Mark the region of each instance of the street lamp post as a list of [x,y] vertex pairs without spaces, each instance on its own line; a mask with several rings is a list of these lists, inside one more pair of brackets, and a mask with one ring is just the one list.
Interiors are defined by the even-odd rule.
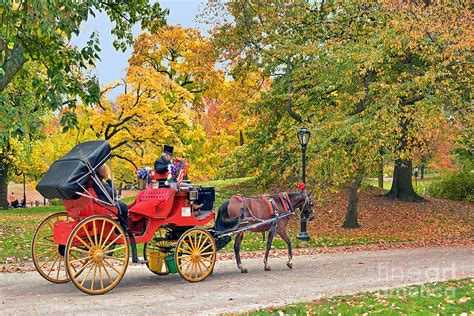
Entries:
[[[311,134],[307,128],[304,127],[299,129],[297,136],[302,149],[302,181],[305,186],[306,184],[306,151],[308,142]],[[309,241],[310,237],[307,231],[307,219],[301,215],[300,220],[300,232],[297,237],[300,240],[305,241]]]
[[26,208],[26,176],[24,172],[23,175],[23,196],[22,207],[25,208]]

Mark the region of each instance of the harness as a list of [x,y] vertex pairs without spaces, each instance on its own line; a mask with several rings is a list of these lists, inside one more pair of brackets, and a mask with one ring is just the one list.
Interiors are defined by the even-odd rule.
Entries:
[[[280,216],[280,213],[274,199],[270,196],[263,196],[261,197],[256,197],[253,199],[258,199],[263,201],[267,206],[270,211],[270,215],[274,218]],[[248,198],[241,195],[235,195],[231,197],[236,199],[244,205],[244,208],[241,209],[241,219],[243,216],[243,211],[246,210],[248,211],[251,220],[257,222],[261,222],[265,220],[256,217],[247,202]],[[289,213],[293,213],[293,208],[291,204],[289,196],[287,192],[283,192],[276,195],[279,198],[284,210],[284,214]],[[272,224],[275,226],[276,221]]]

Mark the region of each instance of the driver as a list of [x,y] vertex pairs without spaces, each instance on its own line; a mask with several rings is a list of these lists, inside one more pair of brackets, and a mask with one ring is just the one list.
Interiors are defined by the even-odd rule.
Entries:
[[154,165],[155,171],[159,174],[167,174],[163,177],[166,179],[169,165],[171,164],[171,159],[172,161],[174,146],[164,145],[161,157],[155,161]]

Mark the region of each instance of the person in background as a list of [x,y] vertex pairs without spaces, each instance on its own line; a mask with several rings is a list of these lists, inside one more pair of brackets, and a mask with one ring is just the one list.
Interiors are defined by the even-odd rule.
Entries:
[[[117,196],[116,191],[112,184],[111,173],[109,168],[106,164],[102,164],[97,172],[98,177],[102,180],[102,184],[110,198]],[[128,225],[128,206],[124,203],[116,201],[113,201],[115,205],[119,207],[119,220],[122,225]],[[107,203],[111,203],[107,196],[99,186],[94,180],[92,186],[97,195],[98,199]]]
[[[168,172],[168,168],[171,163],[171,159],[172,161],[174,146],[165,145],[164,146],[161,157],[155,161],[154,165],[155,171],[159,174],[164,174]],[[164,178],[166,179],[167,174]]]
[[8,202],[10,203],[10,207],[15,208],[19,208],[20,206],[19,202],[14,192],[11,192],[11,193],[8,198]]

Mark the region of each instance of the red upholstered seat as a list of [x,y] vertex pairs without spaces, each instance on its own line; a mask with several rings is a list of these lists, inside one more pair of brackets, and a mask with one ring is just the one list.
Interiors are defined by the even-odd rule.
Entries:
[[170,212],[172,208],[176,191],[172,189],[166,188],[148,188],[148,189],[141,191],[135,200],[135,204],[129,209],[130,216],[132,221],[135,221],[143,217],[143,216],[151,218],[166,218]]
[[[96,215],[106,215],[108,216],[117,214],[117,210],[112,207],[108,208],[100,204],[89,197],[81,196],[80,198],[73,200],[64,200],[64,204],[65,208],[70,216],[76,219],[81,219],[89,216]],[[85,193],[89,192],[94,198],[97,198],[97,194],[90,186]]]

